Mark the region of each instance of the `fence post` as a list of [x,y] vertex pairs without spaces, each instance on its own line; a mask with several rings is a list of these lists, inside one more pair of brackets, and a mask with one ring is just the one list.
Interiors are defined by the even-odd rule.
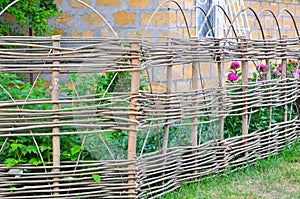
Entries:
[[[60,132],[60,128],[58,127],[53,127],[52,129],[52,133],[54,134],[52,138],[53,140],[53,172],[56,172],[55,173],[60,171],[60,136],[58,135]],[[59,83],[60,73],[57,66],[54,66],[52,70],[52,85],[50,91],[51,89],[51,97],[52,101],[58,101],[59,99]],[[59,104],[57,103],[53,103],[52,105],[52,109],[54,112],[54,118],[52,122],[55,124],[59,122],[58,116],[56,112],[59,108]],[[60,45],[60,40],[61,36],[59,35],[54,35],[56,36],[52,36],[52,43],[53,47],[59,47]],[[59,185],[58,178],[54,178],[54,191],[53,195],[59,195]],[[59,53],[58,49],[53,49],[52,53],[54,54]],[[55,65],[59,64],[59,61],[53,61],[53,65]]]
[[[140,85],[140,70],[136,70],[131,72],[131,98],[129,106],[130,111],[134,111],[137,107],[137,99],[135,96],[138,94]],[[135,160],[136,158],[136,152],[137,130],[137,124],[133,123],[132,122],[129,126],[130,130],[128,132],[128,160]],[[139,53],[138,55],[139,44],[135,42],[131,44],[131,50],[132,48],[131,57],[132,55],[131,63],[133,67],[138,67],[139,65]],[[132,184],[136,183],[135,175],[133,174],[129,174],[128,177],[128,184]],[[129,171],[131,172],[136,170],[136,164],[134,163],[128,165]],[[138,117],[134,113],[129,115],[129,119],[132,121],[136,121]],[[135,191],[136,190],[132,189],[127,190],[130,192],[130,197],[135,198]]]
[[[243,84],[242,91],[243,95],[246,95],[247,93],[248,87],[247,89],[248,79],[248,63],[246,59],[245,61],[246,56],[244,55],[241,57],[243,58],[241,62],[242,76],[242,86]],[[244,108],[242,112],[242,134],[243,136],[248,134],[248,122],[247,105],[247,101],[245,101],[246,105],[245,103]],[[244,52],[247,50],[247,40],[245,36],[241,36],[240,39],[240,47],[243,53]]]
[[[172,61],[170,61],[170,62],[167,66],[167,75],[166,90],[166,94],[170,94],[172,91]],[[164,127],[164,132],[163,143],[162,152],[164,155],[167,151],[168,144],[168,140],[169,134],[170,124],[166,124]],[[171,46],[171,43],[168,43],[168,46]],[[169,59],[172,59],[172,57],[169,57]],[[158,140],[159,142],[161,141],[159,140]],[[168,119],[167,122],[169,121]]]
[[[198,134],[198,125],[197,108],[197,103],[198,102],[194,102],[193,105],[195,109],[195,111],[194,111],[196,115],[192,119],[192,147],[197,146]],[[195,93],[195,97],[197,96],[197,92],[199,89],[199,82],[198,84],[199,76],[199,67],[198,62],[193,62],[192,65],[192,89]],[[194,100],[196,101],[196,99]]]
[[[221,90],[223,86],[222,66],[221,59],[221,50],[220,41],[218,40],[216,40],[216,44],[215,44],[217,49],[216,50],[216,59],[217,63],[218,77],[218,84],[220,91],[219,90],[220,98],[219,103],[220,103],[219,107],[219,111],[222,112],[223,112],[223,95],[221,91]],[[219,131],[220,137],[220,141],[223,141],[224,139],[224,116],[220,116],[219,118],[220,126],[220,133]]]
[[[272,68],[271,67],[271,62],[269,58],[266,59],[267,73],[267,80],[271,80],[271,74],[272,76],[271,71]],[[270,106],[269,109],[269,115],[270,113],[269,120],[270,120],[269,123],[269,128],[271,128],[272,121],[271,123],[272,117],[272,106]],[[269,40],[273,38],[269,35],[267,35],[266,39]],[[266,54],[268,52],[267,50]]]
[[[287,78],[287,60],[285,52],[282,59],[282,75],[283,83],[287,82],[286,81],[285,79]],[[288,107],[287,106],[289,105],[285,104],[284,107],[284,122],[288,121],[287,120],[288,110],[287,112]],[[283,48],[286,47],[285,42],[286,44],[287,35],[283,35],[282,39],[283,39],[282,43],[284,44],[282,46]],[[287,50],[285,49],[284,49],[285,51]],[[286,96],[285,97],[286,99]]]

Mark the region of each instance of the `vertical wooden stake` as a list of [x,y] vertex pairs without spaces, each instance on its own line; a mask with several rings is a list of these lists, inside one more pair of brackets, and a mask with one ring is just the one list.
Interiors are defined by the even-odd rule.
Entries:
[[[242,90],[243,95],[246,95],[247,93],[248,75],[248,63],[246,60],[242,60],[241,62],[242,74],[242,86],[243,84]],[[243,113],[242,118],[242,135],[247,135],[248,133],[248,114],[246,114],[247,112],[247,104],[245,104],[244,107],[245,109],[241,112]],[[245,50],[247,47],[245,43],[247,42],[246,38],[247,37],[244,36],[240,37],[241,45],[241,49]],[[245,58],[244,55],[243,58]],[[244,102],[247,103],[247,101]]]
[[[288,59],[284,58],[282,60],[282,79],[286,79],[287,77],[287,60]],[[288,107],[288,106],[286,103],[284,106],[284,122],[288,121],[287,120],[288,110],[287,111]],[[283,35],[283,40],[286,40],[287,39],[287,35]],[[285,80],[282,82],[284,83],[287,81]],[[284,44],[287,41],[283,41]]]
[[[170,94],[172,91],[172,66],[170,62],[170,65],[167,66],[167,77],[166,90],[166,94]],[[167,151],[168,143],[169,131],[170,125],[168,124],[167,123],[164,127],[164,131],[163,144],[162,152],[164,155]]]
[[[199,67],[198,62],[193,62],[192,65],[192,89],[195,93],[195,97],[197,96],[197,92],[199,89],[199,82],[198,84],[199,76]],[[197,102],[194,102],[192,106],[194,106],[195,110],[196,117],[192,118],[192,147],[197,146],[198,134],[198,120],[196,108],[197,106]]]
[[[222,69],[222,64],[223,63],[219,62],[217,64],[218,74],[219,88],[220,90],[223,86]],[[220,141],[223,141],[224,139],[224,118],[222,115],[219,119],[220,125]],[[219,99],[220,104],[219,111],[223,112],[223,95],[220,91],[220,101]]]
[[[271,62],[270,59],[266,59],[267,73],[267,80],[271,80],[271,74],[272,76],[271,72],[271,68],[272,70],[271,66]],[[269,109],[269,115],[270,113],[269,120],[270,120],[269,123],[269,128],[271,128],[272,121],[271,123],[272,117],[272,106],[270,106]],[[270,40],[272,37],[269,35],[267,35],[267,40]]]
[[[60,170],[60,136],[58,135],[60,131],[59,127],[53,127],[52,129],[53,137],[53,168],[54,166],[53,172],[59,172]],[[52,86],[51,97],[52,101],[58,101],[59,99],[59,82],[60,74],[59,70],[53,68],[52,73]],[[52,36],[52,43],[53,47],[59,47],[60,45],[60,40],[61,36],[57,35],[56,36]],[[59,185],[58,178],[54,178],[54,195],[59,195]],[[53,103],[52,106],[52,110],[55,111],[59,109],[59,104],[57,103]],[[53,123],[55,124],[59,122],[59,118],[53,118]],[[59,53],[59,51],[55,49],[53,49],[53,54]],[[57,61],[53,61],[54,66],[60,63]],[[58,115],[54,111],[54,117]],[[56,68],[58,67],[53,67]]]
[[[223,95],[221,91],[221,90],[223,86],[223,78],[222,71],[221,54],[220,41],[216,41],[216,42],[215,46],[218,47],[217,53],[216,56],[217,65],[218,75],[218,84],[220,91],[219,90],[220,98],[219,103],[220,103],[219,107],[219,111],[222,112],[223,110]],[[219,133],[220,137],[220,141],[223,141],[224,139],[224,116],[220,116],[219,119],[220,132]]]
[[[131,73],[132,78],[131,81],[131,96],[132,96],[129,107],[130,111],[136,110],[137,106],[137,100],[134,96],[138,94],[140,85],[140,72],[141,71],[137,70]],[[133,129],[128,131],[128,160],[135,160],[136,158],[136,150],[137,130],[137,125],[135,124],[130,124],[130,129]],[[133,67],[138,67],[139,65],[139,61],[138,54],[139,44],[137,43],[133,43],[131,44],[132,52],[132,56],[135,58],[132,58],[131,62]],[[132,174],[128,176],[129,180],[128,181],[129,184],[133,184],[136,183],[136,176]],[[129,116],[130,120],[134,120],[135,121],[137,120],[137,116],[134,114],[130,114]],[[133,171],[137,170],[136,169],[136,164],[131,164],[127,166]],[[127,191],[131,192],[130,195],[131,197],[135,198],[135,191],[134,189],[130,189]]]

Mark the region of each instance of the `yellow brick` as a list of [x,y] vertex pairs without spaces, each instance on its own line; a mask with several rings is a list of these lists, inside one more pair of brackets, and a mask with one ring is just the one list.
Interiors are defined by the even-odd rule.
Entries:
[[184,8],[187,9],[191,9],[196,6],[195,1],[193,0],[185,0],[185,3]]
[[[161,8],[171,8],[178,9],[178,5],[176,3],[172,2],[168,2],[164,4],[164,6],[163,4]],[[178,3],[182,9],[183,7],[184,9],[184,3],[183,5],[184,0],[178,0],[175,2],[179,2]],[[159,5],[163,3],[164,2],[166,1],[164,0],[159,0]]]
[[[184,27],[186,26],[183,15],[179,10],[177,13],[177,26],[184,26]],[[188,26],[190,26],[191,22],[191,14],[189,13],[184,13],[185,17],[187,21]]]
[[251,2],[251,6],[252,8],[255,12],[259,12],[261,8],[260,6],[260,2]]
[[[88,7],[83,4],[78,2],[79,1],[74,0],[70,0],[70,3],[69,3],[71,7],[76,8],[86,8]],[[90,5],[90,0],[81,0],[84,2]]]
[[287,4],[279,4],[279,9],[280,11],[285,8],[287,8]]
[[61,36],[65,35],[65,32],[62,30],[58,28],[55,28],[53,33],[55,34],[53,35],[63,35]]
[[172,66],[172,79],[175,80],[182,80],[183,78],[183,76],[182,65],[176,65]]
[[296,37],[296,31],[292,30],[289,30],[287,33],[288,38],[291,38]]
[[200,63],[200,71],[199,71],[203,79],[204,78],[210,78],[210,72],[211,66],[210,68],[210,63],[205,62],[201,62],[203,63]]
[[74,30],[72,30],[70,34],[71,34],[71,36],[75,37],[79,37],[81,35]]
[[121,7],[121,3],[120,0],[96,0],[96,5],[99,6],[117,6],[119,8]]
[[279,7],[279,4],[275,3],[271,3],[270,5],[270,9],[274,12],[275,15],[277,15]]
[[265,23],[265,28],[276,28],[275,21],[275,19],[271,16],[266,16],[264,17]]
[[153,83],[155,82],[151,83],[152,92],[157,93],[162,93],[166,92],[166,85],[162,83]]
[[191,65],[184,66],[184,79],[191,79],[192,77],[192,65],[190,64]]
[[86,30],[88,31],[84,31],[82,34],[83,37],[93,37],[94,36],[94,32],[91,30]]
[[[190,28],[189,30],[191,38],[192,37],[196,36],[196,28]],[[187,28],[184,28],[184,36],[185,38],[189,38],[189,34],[188,33]]]
[[[261,8],[265,9],[263,8],[269,8],[270,3],[268,2],[261,2]],[[265,11],[265,13],[266,13],[266,12]]]
[[113,13],[114,23],[117,25],[122,25],[135,24],[136,13],[134,11],[133,13],[129,13],[124,10],[118,12],[114,14]]
[[296,13],[292,13],[296,15],[296,16],[300,16],[300,5],[298,4],[299,5],[295,5],[295,11],[294,12]]
[[69,23],[70,25],[71,19],[73,19],[74,15],[69,15],[66,13],[61,13],[63,14],[59,14],[56,19],[56,22],[61,24],[63,25],[67,25],[68,27]]
[[82,16],[81,20],[88,23],[89,24],[93,26],[101,26],[99,25],[103,24],[103,20],[95,13],[93,13],[90,15],[86,14]]
[[283,20],[283,29],[290,29],[291,28],[292,20],[289,18],[287,18]]
[[102,32],[102,37],[109,37],[110,35],[109,36],[109,31],[106,29],[105,28]]
[[[155,14],[155,15],[152,19],[150,23],[150,25],[159,26],[172,26],[170,25],[176,24],[176,13],[175,11],[171,11],[165,12],[160,11]],[[146,26],[152,14],[150,14],[142,13],[141,20],[141,25]]]
[[[161,32],[160,31],[159,36],[164,37],[169,37],[178,38],[182,38],[183,34],[183,33],[182,29],[177,28],[175,29],[169,30],[166,32]],[[165,41],[165,40],[163,37],[162,39],[158,39],[161,41]]]
[[150,3],[150,0],[130,0],[129,3],[127,2],[128,5],[133,7],[144,8],[149,7]]
[[[291,13],[294,14],[295,16],[297,16],[296,14],[298,14],[299,17],[299,14],[298,13],[300,13],[300,5],[298,10],[296,10],[297,12],[295,13],[295,6],[294,5],[289,5],[287,7],[288,10],[290,11]],[[297,9],[297,6],[296,9]]]
[[260,39],[261,38],[261,34],[259,30],[252,30],[251,33],[252,39]]
[[176,86],[175,91],[178,92],[190,91],[191,89],[191,82],[189,81],[179,81],[175,83]]
[[255,72],[256,70],[256,65],[252,62],[248,62],[248,68],[249,72]]

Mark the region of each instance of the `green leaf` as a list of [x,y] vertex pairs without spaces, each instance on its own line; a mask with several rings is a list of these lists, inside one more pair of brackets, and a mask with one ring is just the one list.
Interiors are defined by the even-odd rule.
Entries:
[[17,143],[13,143],[12,145],[11,143],[11,147],[13,151],[16,151],[19,147],[20,149],[24,147],[24,145],[22,144]]
[[72,156],[79,153],[81,150],[84,150],[84,147],[83,146],[75,145],[75,146],[71,148],[71,154]]
[[39,154],[38,153],[36,146],[32,145],[28,145],[30,146],[26,146],[26,151],[29,153]]
[[29,163],[34,165],[37,166],[43,162],[38,158],[31,158],[29,161]]
[[96,183],[100,184],[101,180],[101,178],[99,174],[92,174],[92,177]]
[[13,166],[17,165],[19,163],[18,160],[17,160],[13,158],[7,158],[5,161],[6,166],[7,168],[11,168]]
[[49,146],[44,145],[40,146],[41,153],[42,152],[44,152],[46,150],[50,150],[52,148]]

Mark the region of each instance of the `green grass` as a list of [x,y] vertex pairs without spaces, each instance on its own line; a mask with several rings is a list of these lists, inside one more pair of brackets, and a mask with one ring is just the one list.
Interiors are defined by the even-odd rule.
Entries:
[[270,199],[300,199],[300,146],[299,142],[293,146],[286,149],[278,155],[267,158],[269,159],[260,160],[254,165],[250,166],[246,169],[235,172],[234,173],[222,174],[205,179],[196,184],[183,185],[180,189],[161,198],[168,199],[246,199],[263,199],[261,198]]

